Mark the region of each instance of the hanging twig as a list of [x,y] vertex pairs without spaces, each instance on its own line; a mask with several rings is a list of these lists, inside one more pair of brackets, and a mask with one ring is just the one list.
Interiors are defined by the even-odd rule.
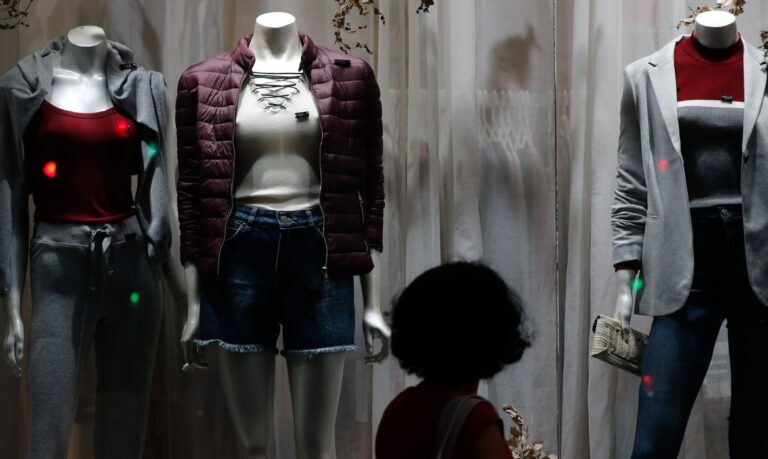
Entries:
[[735,16],[743,14],[746,0],[717,0],[715,5],[712,7],[702,6],[695,8],[689,8],[690,15],[684,19],[678,22],[676,27],[679,29],[683,27],[689,27],[694,25],[696,16],[705,12],[717,10],[726,10]]
[[31,5],[34,0],[0,0],[0,30],[7,30],[15,28],[19,26],[29,26],[29,24],[25,22]]
[[360,16],[368,16],[372,10],[374,16],[379,18],[383,25],[386,23],[384,17],[377,7],[373,4],[373,0],[336,0],[339,6],[332,18],[332,22],[334,29],[335,42],[341,50],[348,53],[354,48],[358,48],[365,49],[369,54],[373,54],[367,44],[358,41],[354,44],[348,43],[343,35],[348,34],[354,34],[361,30],[367,29],[367,25],[353,27],[347,18],[355,9]]
[[[373,0],[335,0],[339,5],[332,18],[332,24],[334,28],[334,32],[335,42],[341,50],[347,53],[354,48],[358,48],[366,50],[369,54],[373,54],[369,47],[366,43],[357,42],[352,44],[346,40],[345,35],[350,35],[356,33],[361,30],[367,29],[367,25],[357,26],[352,26],[348,19],[349,15],[355,11],[361,16],[367,16],[372,12],[376,18],[377,16],[382,24],[386,24],[385,18],[381,12],[375,5]],[[417,8],[417,14],[423,12],[428,14],[430,7],[434,6],[434,0],[421,0],[420,4]]]

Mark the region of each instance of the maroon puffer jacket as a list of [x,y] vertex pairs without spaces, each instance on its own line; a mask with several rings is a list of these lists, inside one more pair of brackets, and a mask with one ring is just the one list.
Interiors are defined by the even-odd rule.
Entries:
[[[300,69],[308,74],[311,88],[318,101],[323,134],[320,158],[322,177],[320,204],[325,216],[325,237],[328,249],[327,270],[333,274],[362,274],[374,268],[368,249],[382,250],[382,237],[384,198],[382,156],[382,130],[380,92],[371,68],[365,61],[329,49],[318,47],[305,35],[301,34],[303,49]],[[246,73],[253,65],[254,57],[248,47],[251,35],[239,40],[234,50],[221,54],[188,68],[180,77],[176,105],[179,168],[178,195],[182,263],[195,263],[203,276],[216,273],[219,253],[224,239],[226,222],[233,205],[232,191],[234,167],[234,127],[236,104]]]

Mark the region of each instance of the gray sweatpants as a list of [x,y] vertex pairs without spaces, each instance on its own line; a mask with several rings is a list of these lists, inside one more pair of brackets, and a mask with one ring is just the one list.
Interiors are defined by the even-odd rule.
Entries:
[[37,223],[30,243],[32,302],[29,379],[31,436],[28,459],[64,459],[74,419],[81,377],[92,345],[95,351],[97,391],[94,430],[94,454],[97,459],[136,459],[141,457],[146,426],[150,384],[161,319],[161,294],[159,269],[150,265],[141,229],[134,216],[121,221],[101,224],[61,223]]

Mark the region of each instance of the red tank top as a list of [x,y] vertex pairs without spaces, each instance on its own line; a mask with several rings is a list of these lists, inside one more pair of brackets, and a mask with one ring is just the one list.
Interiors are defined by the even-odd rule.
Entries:
[[[434,450],[440,417],[445,406],[452,398],[469,394],[424,382],[416,386],[407,388],[392,401],[385,410],[378,429],[375,447],[377,459],[422,459],[432,457]],[[472,452],[479,437],[489,426],[498,426],[499,434],[503,436],[503,423],[494,407],[489,402],[482,402],[475,407],[460,432],[454,448],[453,459],[460,459],[472,457]],[[512,459],[512,454],[508,451],[506,457]]]
[[121,220],[135,214],[130,176],[139,172],[140,147],[134,122],[120,113],[113,107],[104,111],[93,113],[78,113],[64,110],[44,101],[29,127],[26,137],[27,150],[30,154],[33,199],[36,207],[35,221],[106,222]]

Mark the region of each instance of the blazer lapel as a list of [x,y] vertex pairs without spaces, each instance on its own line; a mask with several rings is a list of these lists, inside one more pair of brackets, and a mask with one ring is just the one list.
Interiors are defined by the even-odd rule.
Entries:
[[764,57],[763,53],[751,45],[744,41],[744,74],[745,104],[743,126],[743,137],[742,152],[746,152],[749,139],[754,129],[761,109],[766,87],[766,70],[763,65]]
[[649,60],[649,64],[653,67],[649,70],[649,75],[656,98],[669,135],[673,145],[678,155],[682,158],[680,133],[677,109],[677,89],[676,74],[674,64],[674,49],[679,39],[670,43],[652,55]]

